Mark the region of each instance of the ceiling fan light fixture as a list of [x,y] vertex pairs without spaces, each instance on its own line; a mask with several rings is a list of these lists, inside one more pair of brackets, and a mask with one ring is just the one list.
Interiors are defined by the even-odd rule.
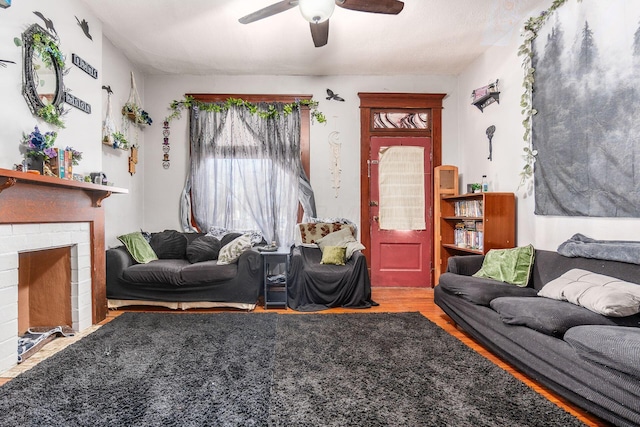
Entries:
[[335,8],[335,0],[299,0],[299,8],[302,15],[308,22],[316,24],[324,22],[330,18]]

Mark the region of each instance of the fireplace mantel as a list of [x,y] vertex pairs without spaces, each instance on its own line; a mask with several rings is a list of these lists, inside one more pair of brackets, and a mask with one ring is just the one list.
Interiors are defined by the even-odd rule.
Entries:
[[66,188],[70,188],[85,191],[91,195],[94,205],[100,208],[102,200],[114,193],[128,193],[128,189],[118,188],[111,186],[61,179],[60,178],[4,169],[0,168],[0,193],[7,188],[11,187],[17,183],[22,182],[37,185]]
[[62,179],[0,168],[0,224],[21,224],[83,222],[90,223],[91,244],[92,288],[93,309],[92,318],[93,323],[98,323],[106,317],[107,311],[106,297],[104,211],[101,202],[112,194],[128,194],[128,189]]

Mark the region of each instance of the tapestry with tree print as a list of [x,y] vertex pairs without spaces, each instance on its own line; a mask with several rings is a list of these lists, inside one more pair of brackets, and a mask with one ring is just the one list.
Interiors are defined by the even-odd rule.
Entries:
[[538,111],[533,120],[533,147],[538,153],[534,171],[535,183],[535,214],[545,215],[608,217],[640,217],[640,83],[640,3],[636,0],[583,1],[569,1],[550,17],[534,42],[534,56],[535,80],[533,94],[533,107]]

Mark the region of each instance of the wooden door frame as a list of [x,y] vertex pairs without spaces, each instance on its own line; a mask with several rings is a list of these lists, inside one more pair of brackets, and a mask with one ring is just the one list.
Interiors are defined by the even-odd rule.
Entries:
[[[370,181],[368,160],[370,156],[370,139],[377,136],[386,137],[410,136],[423,137],[430,137],[432,146],[431,157],[431,174],[435,167],[442,164],[442,102],[446,94],[402,93],[379,93],[362,92],[358,93],[360,100],[361,148],[360,158],[361,162],[360,195],[361,193],[360,239],[365,248],[362,252],[369,261],[369,269],[371,265],[371,228],[369,207],[370,195]],[[429,117],[431,121],[429,129],[405,129],[401,128],[389,129],[373,129],[373,113],[377,110],[397,110],[401,111],[422,110],[429,110]],[[431,208],[433,207],[433,191],[432,198],[428,203]],[[435,265],[431,259],[431,266]],[[430,218],[433,222],[433,214]]]

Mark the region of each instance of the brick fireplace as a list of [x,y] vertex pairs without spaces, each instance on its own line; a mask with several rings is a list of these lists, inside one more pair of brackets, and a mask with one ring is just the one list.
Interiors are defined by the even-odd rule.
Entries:
[[107,314],[105,280],[104,213],[102,201],[113,193],[127,193],[126,189],[35,175],[0,168],[0,373],[17,365],[19,254],[55,248],[69,248],[70,287],[71,291],[70,300],[72,326],[77,332],[103,320]]

